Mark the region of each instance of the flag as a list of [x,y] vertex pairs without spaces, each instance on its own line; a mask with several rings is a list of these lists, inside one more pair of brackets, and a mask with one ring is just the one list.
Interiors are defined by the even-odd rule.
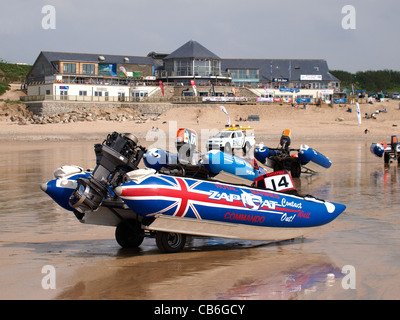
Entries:
[[228,115],[228,113],[225,107],[224,106],[220,106],[221,111],[222,111],[226,114]]
[[357,101],[356,106],[357,112],[358,122],[360,125],[361,123],[361,117],[359,104]]
[[192,87],[195,94],[196,97],[197,95],[197,93],[195,81],[192,79],[191,82]]
[[227,116],[228,114],[228,118],[227,121],[228,125],[232,125],[231,124],[230,118],[226,109],[224,106],[220,106],[221,111],[223,111]]
[[159,85],[161,89],[162,94],[164,97],[164,89],[162,80],[159,80]]

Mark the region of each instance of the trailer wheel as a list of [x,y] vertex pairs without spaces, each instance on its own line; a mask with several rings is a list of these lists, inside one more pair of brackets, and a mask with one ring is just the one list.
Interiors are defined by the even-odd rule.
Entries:
[[301,173],[301,166],[299,162],[295,161],[293,161],[290,171],[291,172],[291,176],[295,178],[300,177]]
[[389,164],[390,158],[390,154],[386,152],[384,154],[384,162],[385,164]]
[[130,220],[120,222],[117,226],[115,232],[115,237],[117,242],[121,247],[126,248],[135,248],[141,245],[144,239],[143,233],[138,222],[138,221],[130,219]]
[[185,245],[186,241],[186,236],[185,234],[175,233],[171,233],[158,231],[156,234],[156,242],[157,246],[161,252],[168,253],[175,253],[181,251]]

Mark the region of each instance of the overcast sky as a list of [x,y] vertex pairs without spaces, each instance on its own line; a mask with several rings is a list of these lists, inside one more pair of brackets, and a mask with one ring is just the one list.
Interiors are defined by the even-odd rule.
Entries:
[[[400,70],[400,0],[394,0],[287,0],[283,1],[249,0],[106,0],[0,0],[0,58],[10,62],[33,63],[41,51],[58,51],[146,56],[151,51],[171,52],[190,40],[195,40],[222,58],[279,58],[326,59],[331,70],[339,69],[352,72],[383,69]],[[46,4],[55,8],[55,29],[43,29],[43,20],[49,25],[48,15],[41,11]],[[355,10],[355,22],[350,12],[342,13],[342,8],[350,4]],[[352,25],[356,29],[343,29],[343,20],[348,27]]]

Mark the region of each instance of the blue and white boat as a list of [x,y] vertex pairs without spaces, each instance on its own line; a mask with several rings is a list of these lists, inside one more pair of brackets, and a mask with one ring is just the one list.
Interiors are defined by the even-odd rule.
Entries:
[[319,165],[325,168],[329,168],[332,164],[328,157],[311,148],[307,145],[303,144],[297,149],[289,148],[291,141],[291,130],[285,129],[282,134],[280,141],[280,146],[276,148],[265,147],[263,143],[258,144],[254,149],[254,157],[260,162],[270,167],[275,171],[279,171],[285,169],[291,172],[292,177],[300,177],[303,168],[306,169],[305,172],[313,172],[304,166],[311,162]]
[[[97,167],[92,171],[86,171],[76,166],[65,166],[55,170],[55,178],[40,187],[56,202],[65,209],[72,211],[82,223],[116,226],[116,240],[122,247],[135,247],[141,244],[145,236],[155,236],[158,247],[164,252],[176,252],[181,250],[185,243],[186,235],[191,235],[240,239],[274,241],[290,239],[302,236],[318,227],[334,220],[345,210],[345,205],[296,194],[290,175],[286,171],[268,174],[256,167],[248,166],[230,154],[228,167],[245,165],[248,179],[254,181],[252,186],[228,183],[209,178],[189,177],[181,174],[175,175],[162,174],[151,168],[139,169],[138,165],[146,150],[137,144],[137,139],[113,132],[102,144],[95,145]],[[199,163],[198,168],[208,172],[211,168]]]
[[386,164],[390,164],[396,162],[394,161],[400,162],[400,144],[399,144],[397,135],[393,135],[392,134],[390,143],[372,143],[370,147],[370,149],[371,153],[372,153],[378,157],[382,158],[383,157],[385,165]]

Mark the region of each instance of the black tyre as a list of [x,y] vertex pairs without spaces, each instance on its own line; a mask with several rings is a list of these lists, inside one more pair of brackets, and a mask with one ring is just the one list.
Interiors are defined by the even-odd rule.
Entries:
[[168,253],[174,253],[179,252],[184,248],[186,241],[186,235],[184,234],[176,233],[160,232],[159,230],[156,234],[156,242],[157,246],[161,252]]
[[292,177],[295,178],[300,177],[301,173],[301,166],[299,161],[297,161],[293,160],[292,163],[290,170],[291,174]]
[[251,147],[249,142],[246,142],[243,148],[243,154],[245,155],[250,151]]
[[117,242],[121,247],[126,248],[135,248],[141,245],[144,239],[143,231],[141,230],[139,222],[135,220],[127,220],[129,221],[124,221],[118,224],[115,231],[115,237]]
[[232,154],[232,148],[230,144],[228,143],[227,142],[224,148],[223,152],[228,154]]
[[390,158],[390,154],[386,152],[384,154],[384,162],[385,164],[389,164]]

